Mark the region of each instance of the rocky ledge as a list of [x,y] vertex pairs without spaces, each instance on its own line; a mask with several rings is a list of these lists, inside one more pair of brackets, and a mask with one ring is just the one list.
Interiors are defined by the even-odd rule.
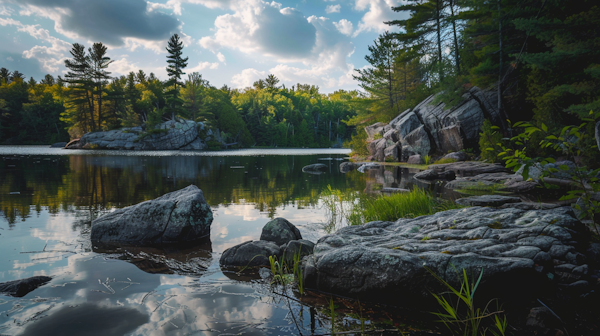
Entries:
[[0,293],[16,297],[22,297],[26,295],[37,288],[43,285],[52,280],[52,278],[45,276],[35,276],[33,277],[0,283]]
[[406,110],[395,118],[389,124],[377,123],[366,127],[365,130],[368,136],[368,149],[373,159],[380,161],[389,160],[405,162],[411,156],[417,154],[422,156],[434,154],[438,154],[458,151],[462,149],[476,147],[483,120],[488,119],[495,125],[502,125],[502,117],[496,107],[497,96],[495,90],[484,90],[474,87],[464,94],[460,103],[453,107],[449,108],[443,103],[435,103],[436,97],[432,95],[420,103],[413,109]]
[[94,244],[118,244],[140,246],[149,246],[165,244],[186,243],[198,241],[210,236],[210,227],[213,220],[212,210],[205,200],[202,191],[193,184],[183,189],[166,194],[158,198],[114,211],[92,221],[91,240]]
[[391,302],[397,305],[414,305],[430,295],[429,290],[444,291],[428,270],[432,271],[453,285],[459,285],[459,276],[463,267],[469,276],[476,278],[483,269],[482,282],[477,292],[489,290],[491,297],[518,295],[542,295],[545,289],[557,287],[573,295],[580,295],[597,288],[598,272],[591,266],[598,262],[598,254],[589,253],[589,244],[585,243],[589,236],[587,229],[574,215],[572,209],[564,207],[547,210],[523,210],[512,208],[496,209],[480,207],[473,207],[446,211],[413,219],[401,219],[395,222],[372,222],[359,226],[346,227],[333,234],[321,238],[314,247],[314,254],[304,260],[304,287],[340,295],[380,302]]

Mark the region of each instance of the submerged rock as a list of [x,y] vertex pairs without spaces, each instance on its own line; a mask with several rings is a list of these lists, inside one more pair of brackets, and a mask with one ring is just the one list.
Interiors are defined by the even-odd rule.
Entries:
[[301,233],[299,231],[292,223],[283,218],[275,218],[267,223],[263,228],[261,235],[260,240],[267,241],[271,241],[280,246],[288,243],[293,240],[297,240],[302,239]]
[[0,283],[0,293],[1,293],[16,297],[22,297],[39,287],[43,285],[52,280],[52,278],[45,276],[35,276],[33,277]]
[[65,142],[59,142],[55,143],[54,142],[51,146],[50,144],[50,148],[64,148],[69,143]]
[[327,165],[320,163],[315,163],[317,164],[313,164],[305,166],[302,168],[302,172],[306,173],[315,174],[319,174],[323,173],[323,169],[327,168]]
[[91,239],[93,243],[119,244],[143,246],[191,242],[200,240],[210,236],[210,227],[213,220],[212,210],[205,200],[202,191],[193,184],[183,189],[166,194],[156,199],[147,201],[111,212],[97,219],[92,222]]
[[323,237],[316,244],[313,255],[305,260],[304,278],[305,286],[316,290],[376,301],[412,304],[412,300],[419,300],[430,295],[429,290],[444,290],[427,270],[431,270],[454,286],[458,285],[463,267],[470,277],[477,277],[483,268],[482,282],[478,290],[487,288],[497,295],[507,289],[506,295],[521,293],[536,295],[554,275],[553,265],[564,263],[585,264],[585,258],[578,250],[578,242],[584,239],[588,233],[584,225],[575,218],[571,209],[565,207],[549,210],[538,210],[500,209],[474,207],[446,211],[413,219],[401,219],[395,222],[372,222],[359,226],[345,227],[334,234]]
[[363,164],[351,162],[344,162],[340,164],[339,169],[341,173],[347,173],[356,169],[360,167]]

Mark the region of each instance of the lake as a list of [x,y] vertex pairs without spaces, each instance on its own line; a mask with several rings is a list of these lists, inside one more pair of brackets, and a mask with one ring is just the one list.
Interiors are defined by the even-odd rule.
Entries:
[[[317,295],[302,300],[289,288],[273,287],[257,276],[247,276],[221,271],[218,260],[225,249],[248,240],[258,240],[263,226],[272,218],[284,217],[297,226],[305,239],[315,242],[329,231],[327,211],[322,202],[321,193],[328,185],[338,190],[369,191],[373,184],[407,188],[414,187],[413,171],[396,167],[361,172],[340,173],[338,167],[347,157],[349,149],[252,149],[217,152],[161,151],[146,152],[65,150],[36,146],[0,146],[0,282],[40,275],[52,276],[53,281],[21,298],[0,296],[0,335],[265,335],[326,333],[330,331],[331,319],[327,314],[326,297]],[[193,183],[201,189],[214,214],[209,243],[183,250],[171,248],[144,248],[98,252],[89,243],[91,220],[113,210],[142,202],[185,187]],[[361,320],[341,306],[337,324],[350,328]],[[302,167],[314,163],[324,163],[328,167],[321,175],[302,173]],[[367,324],[376,323],[375,318],[366,318]]]

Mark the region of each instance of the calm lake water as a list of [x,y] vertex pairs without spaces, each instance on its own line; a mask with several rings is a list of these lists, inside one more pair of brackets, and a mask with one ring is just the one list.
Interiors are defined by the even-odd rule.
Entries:
[[[272,218],[283,217],[295,224],[305,238],[315,242],[326,233],[327,211],[322,205],[321,192],[329,186],[342,190],[370,191],[373,184],[395,187],[412,187],[415,182],[410,177],[414,171],[392,167],[360,173],[355,171],[343,175],[337,168],[350,151],[343,149],[267,149],[206,152],[159,151],[151,152],[99,151],[71,151],[35,146],[0,146],[0,282],[41,275],[54,277],[51,282],[21,298],[0,296],[0,335],[264,335],[328,333],[331,322],[317,296],[299,303],[291,289],[273,288],[258,277],[245,277],[220,270],[218,260],[225,249],[248,240],[258,240],[263,226]],[[91,220],[109,211],[155,198],[195,183],[201,189],[214,214],[210,243],[186,250],[162,249],[132,249],[106,252],[94,250],[88,241]],[[301,167],[315,162],[329,165],[321,175],[303,173]],[[356,324],[356,315],[341,311],[338,322],[342,325]]]

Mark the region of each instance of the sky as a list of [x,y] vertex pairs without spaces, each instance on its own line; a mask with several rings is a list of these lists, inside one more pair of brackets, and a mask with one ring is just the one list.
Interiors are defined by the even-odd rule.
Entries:
[[183,55],[189,58],[186,73],[198,72],[215,87],[226,85],[235,88],[249,87],[255,81],[274,73],[286,87],[299,83],[319,86],[324,94],[340,89],[358,89],[358,83],[351,77],[355,70],[369,66],[364,58],[377,35],[391,28],[384,21],[406,18],[407,14],[392,11],[391,7],[399,5],[402,0],[308,0],[294,1],[282,0],[269,2],[261,0],[159,0],[155,2],[143,0],[0,0],[0,67],[19,71],[39,81],[47,73],[57,76],[65,74],[64,60],[68,58],[73,42],[89,47],[95,42],[101,42],[108,46],[108,56],[114,61],[108,69],[115,77],[141,69],[148,74],[152,72],[160,79],[166,80],[166,47],[168,39],[175,33],[179,34],[184,42]]

